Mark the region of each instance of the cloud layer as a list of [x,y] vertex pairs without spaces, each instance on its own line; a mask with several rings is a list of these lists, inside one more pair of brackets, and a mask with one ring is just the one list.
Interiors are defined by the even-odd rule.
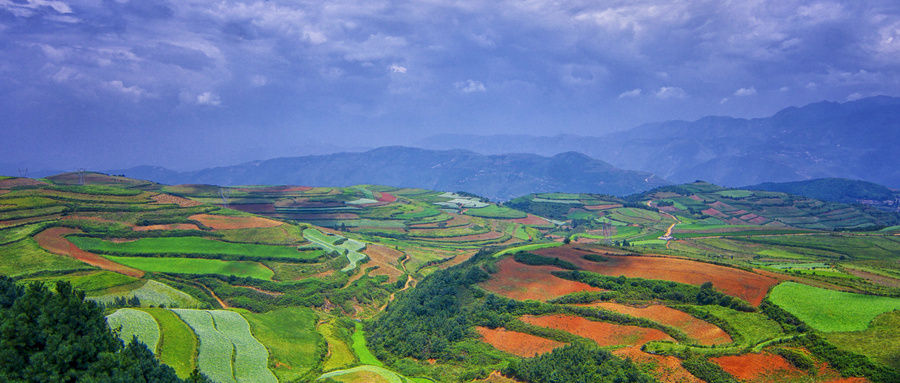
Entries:
[[408,143],[427,135],[448,132],[560,134],[595,134],[658,120],[699,118],[705,115],[762,116],[784,107],[827,99],[840,101],[880,94],[900,95],[900,6],[894,1],[715,1],[711,0],[517,1],[328,1],[0,0],[0,113],[14,118],[3,130],[18,149],[0,161],[24,161],[36,153],[50,163],[84,162],[84,166],[123,166],[146,163],[177,167],[197,167],[278,155],[303,154],[301,148],[311,143],[350,146]]

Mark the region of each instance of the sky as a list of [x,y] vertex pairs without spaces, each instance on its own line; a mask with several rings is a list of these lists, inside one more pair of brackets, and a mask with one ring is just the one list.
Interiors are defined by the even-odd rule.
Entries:
[[826,100],[842,102],[877,95],[900,96],[900,4],[895,0],[838,1],[752,0],[436,0],[392,1],[372,0],[286,1],[178,0],[0,0],[0,165],[38,169],[116,169],[139,165],[155,165],[183,171],[255,160],[390,145],[411,145],[428,136],[446,133],[480,134],[599,135],[651,122],[719,115],[747,118],[770,116],[782,108]]

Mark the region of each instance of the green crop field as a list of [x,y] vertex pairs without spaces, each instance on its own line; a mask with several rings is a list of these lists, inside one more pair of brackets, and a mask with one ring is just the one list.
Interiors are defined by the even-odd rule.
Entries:
[[490,205],[480,208],[472,208],[468,209],[463,213],[467,215],[485,218],[506,219],[514,219],[527,217],[527,214],[513,209],[496,205]]
[[47,276],[23,279],[23,281],[32,281],[47,282],[64,281],[70,283],[73,288],[84,291],[88,296],[95,295],[113,287],[128,285],[136,282],[140,279],[109,271],[101,270],[95,271],[81,271],[58,276]]
[[760,343],[784,335],[780,325],[762,314],[742,312],[719,306],[710,306],[697,307],[701,310],[705,311],[725,321],[735,329],[743,339],[742,346],[753,346]]
[[333,371],[322,375],[317,379],[323,379],[330,378],[342,382],[359,382],[368,381],[365,372],[373,373],[381,377],[390,383],[413,383],[414,381],[404,376],[397,373],[378,366],[364,365],[345,370]]
[[42,248],[31,238],[26,238],[0,247],[0,274],[6,275],[14,277],[21,276],[26,276],[40,272],[78,270],[84,270],[95,269],[95,267],[69,257],[52,254],[46,251]]
[[753,191],[741,190],[725,190],[714,193],[721,196],[729,198],[745,198],[754,195]]
[[269,365],[279,380],[284,382],[293,381],[305,375],[317,365],[327,352],[327,347],[324,339],[316,330],[317,315],[311,309],[302,307],[289,307],[272,311],[263,314],[253,313],[242,313],[250,325],[254,336],[268,348],[271,354]]
[[161,334],[159,326],[153,316],[150,314],[139,310],[127,308],[123,308],[106,317],[109,328],[119,332],[117,334],[126,344],[131,341],[132,337],[136,336],[138,340],[146,345],[149,349],[155,353],[157,352]]
[[35,224],[29,224],[0,230],[0,245],[4,245],[21,240],[42,230],[47,226],[47,223],[37,223]]
[[824,289],[791,282],[785,282],[775,287],[770,295],[771,301],[819,331],[831,332],[861,331],[866,329],[874,318],[886,312],[900,309],[900,299],[850,293]]
[[95,252],[121,254],[164,255],[168,254],[225,255],[241,256],[247,258],[311,259],[309,257],[318,253],[298,252],[295,246],[275,246],[225,242],[197,237],[147,238],[134,241],[117,243],[89,237],[71,236],[67,238],[81,249]]
[[170,310],[158,308],[145,308],[140,310],[151,314],[159,325],[160,330],[163,335],[159,345],[157,355],[162,362],[174,368],[179,377],[184,378],[188,376],[196,367],[194,358],[197,353],[198,343],[194,332],[181,320],[177,314]]
[[351,348],[347,343],[340,339],[337,333],[339,331],[333,323],[322,323],[318,328],[328,345],[328,358],[323,362],[322,371],[329,371],[350,366],[356,361],[356,357]]
[[859,354],[868,356],[873,359],[896,370],[900,370],[900,322],[900,311],[895,310],[877,316],[866,330],[853,332],[842,332],[830,333],[826,335],[828,340],[839,348],[851,351]]
[[[208,311],[214,320],[216,330],[229,339],[234,347],[233,368],[235,380],[240,383],[278,383],[276,377],[268,368],[268,350],[252,335],[248,322],[239,314],[233,311],[214,310]],[[203,343],[201,339],[201,348]]]
[[354,351],[359,358],[360,362],[367,365],[372,365],[380,367],[384,367],[384,364],[373,355],[367,347],[365,338],[365,334],[362,328],[362,324],[357,321],[355,331],[352,336],[352,347]]
[[129,257],[103,256],[109,260],[144,271],[173,273],[196,274],[209,274],[232,275],[240,277],[250,277],[261,279],[270,280],[274,274],[272,270],[257,262],[245,261],[226,261],[211,259],[183,258],[148,257]]
[[89,296],[88,299],[108,305],[114,304],[116,298],[122,298],[129,299],[136,296],[144,307],[150,305],[157,306],[164,305],[168,307],[189,308],[195,308],[199,306],[200,302],[192,296],[158,281],[152,280],[147,280],[143,285],[132,290],[126,289],[111,289],[123,291],[112,291],[105,294]]
[[220,383],[236,383],[232,362],[234,358],[234,346],[229,338],[217,330],[212,315],[206,310],[196,310],[174,309],[173,311],[191,328],[198,337],[199,345],[197,360],[198,369],[213,380]]

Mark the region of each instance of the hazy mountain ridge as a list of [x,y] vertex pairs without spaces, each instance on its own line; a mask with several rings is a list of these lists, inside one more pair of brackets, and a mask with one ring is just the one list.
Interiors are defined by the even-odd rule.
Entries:
[[736,186],[772,182],[782,182],[834,177],[860,179],[890,186],[900,186],[900,171],[892,165],[900,161],[900,150],[893,144],[900,141],[900,98],[880,96],[845,103],[821,102],[801,107],[786,108],[770,117],[753,119],[742,119],[727,117],[707,117],[693,122],[675,121],[646,124],[628,130],[595,137],[563,135],[552,137],[509,135],[483,137],[467,136],[437,136],[419,142],[422,147],[437,149],[450,146],[469,149],[488,154],[499,152],[530,152],[545,155],[574,150],[602,160],[620,168],[650,172],[674,182],[688,182],[699,179],[727,186]]
[[403,147],[384,147],[361,153],[341,153],[326,155],[282,158],[188,172],[178,172],[156,167],[139,167],[110,172],[170,184],[196,183],[225,185],[278,184],[349,186],[360,184],[379,184],[453,191],[462,190],[497,200],[504,200],[531,193],[559,191],[606,193],[614,195],[626,195],[667,184],[665,180],[647,173],[617,169],[611,165],[579,153],[570,152],[548,157],[531,154],[484,155],[465,150],[438,151]]

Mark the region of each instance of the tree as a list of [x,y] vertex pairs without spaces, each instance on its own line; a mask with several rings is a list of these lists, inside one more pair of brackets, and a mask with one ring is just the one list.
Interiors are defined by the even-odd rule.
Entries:
[[7,276],[0,276],[0,382],[41,382],[58,383],[81,382],[91,383],[112,382],[181,382],[171,367],[160,364],[144,344],[133,340],[126,346],[110,331],[100,306],[93,302],[84,300],[84,293],[73,289],[69,283],[57,282],[54,293],[37,281],[22,288]]

